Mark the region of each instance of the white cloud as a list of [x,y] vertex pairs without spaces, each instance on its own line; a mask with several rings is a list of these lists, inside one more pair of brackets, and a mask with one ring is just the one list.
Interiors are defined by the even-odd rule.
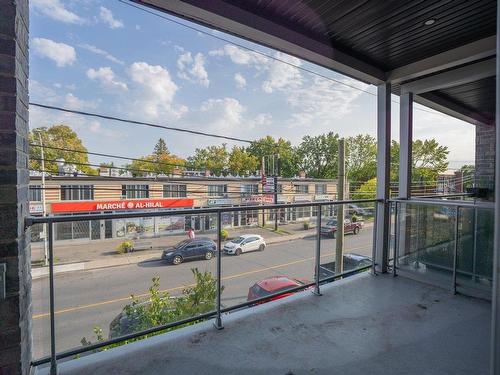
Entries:
[[179,68],[178,76],[183,79],[198,83],[205,87],[209,86],[208,74],[204,66],[205,60],[203,54],[198,53],[193,57],[190,52],[185,52],[179,56],[177,63],[178,70]]
[[104,86],[111,88],[115,88],[121,90],[128,90],[127,84],[116,79],[115,73],[113,71],[110,67],[101,67],[96,70],[92,68],[87,70],[87,77],[92,80],[96,80],[100,82]]
[[240,73],[236,73],[234,76],[234,79],[238,88],[242,88],[246,87],[247,82],[244,76]]
[[34,9],[51,18],[58,21],[66,23],[75,24],[81,24],[85,22],[81,17],[65,8],[65,7],[60,0],[31,0],[30,3]]
[[129,72],[130,76],[137,89],[133,92],[137,95],[134,104],[135,108],[149,118],[158,119],[166,116],[172,118],[178,118],[188,111],[187,107],[183,105],[176,105],[174,102],[174,97],[179,87],[173,81],[168,70],[162,66],[156,65],[151,65],[145,62],[136,62],[131,65]]
[[257,68],[268,63],[269,59],[262,55],[252,51],[246,50],[230,44],[226,44],[224,47],[217,50],[213,50],[209,52],[209,56],[227,56],[231,59],[233,63],[240,65],[251,65]]
[[88,44],[83,44],[78,46],[82,48],[98,55],[100,55],[112,62],[122,65],[124,64],[124,62],[115,57],[106,51],[98,48],[98,47]]
[[95,101],[89,101],[81,99],[77,97],[73,94],[71,93],[67,93],[64,99],[64,106],[67,108],[75,110],[80,110],[97,107],[97,105]]
[[100,9],[100,13],[99,15],[101,20],[105,23],[112,29],[122,28],[124,25],[122,21],[114,18],[112,11],[105,7],[101,6]]
[[[344,116],[352,112],[355,107],[355,101],[362,93],[361,91],[351,88],[339,83],[319,77],[314,77],[307,86],[287,91],[287,102],[294,111],[289,122],[289,127],[299,127],[306,128],[314,126],[321,126],[321,128],[334,129],[336,125],[335,120]],[[362,89],[367,89],[367,85],[348,79],[344,79],[341,81]]]
[[43,38],[34,38],[32,41],[32,46],[35,53],[42,57],[48,58],[54,61],[58,67],[63,67],[68,65],[72,65],[76,60],[76,54],[75,50],[72,46],[62,43],[57,43],[52,40]]
[[300,87],[302,83],[302,78],[299,69],[295,66],[300,66],[301,62],[298,58],[278,52],[276,52],[275,57],[282,61],[275,60],[270,63],[267,79],[262,84],[263,91],[267,93],[272,93],[275,89],[284,90],[288,90]]
[[272,123],[272,115],[268,113],[259,113],[252,122],[254,125],[258,126],[271,125]]

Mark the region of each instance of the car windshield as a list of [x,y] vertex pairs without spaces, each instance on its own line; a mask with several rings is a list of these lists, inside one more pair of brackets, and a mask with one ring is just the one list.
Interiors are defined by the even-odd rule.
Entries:
[[333,226],[337,225],[337,220],[331,220],[327,222],[328,227],[329,226]]
[[234,239],[230,242],[234,243],[238,243],[238,244],[245,240],[245,238],[243,237],[238,237]]
[[178,243],[175,246],[174,244],[174,248],[178,249],[178,248],[182,247],[186,244],[190,242],[190,240],[188,239],[183,241],[182,241]]

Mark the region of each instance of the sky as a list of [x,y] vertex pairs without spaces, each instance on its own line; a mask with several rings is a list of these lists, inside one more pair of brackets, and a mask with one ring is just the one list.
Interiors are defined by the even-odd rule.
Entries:
[[[115,0],[30,0],[30,101],[39,103],[153,123],[253,140],[266,135],[288,139],[296,146],[304,135],[317,135],[331,131],[346,137],[361,134],[376,135],[376,96],[365,92],[376,93],[376,88],[299,59],[199,25],[167,15],[168,20]],[[158,138],[164,138],[170,151],[181,157],[188,157],[198,147],[226,143],[230,146],[246,144],[53,111],[30,106],[30,128],[65,123],[76,131],[89,151],[132,157],[150,154]],[[464,164],[474,164],[475,126],[415,104],[414,115],[414,139],[434,138],[449,149],[450,167],[456,168]],[[392,137],[398,139],[399,113],[398,98],[393,96]],[[91,162],[114,161],[91,156]]]

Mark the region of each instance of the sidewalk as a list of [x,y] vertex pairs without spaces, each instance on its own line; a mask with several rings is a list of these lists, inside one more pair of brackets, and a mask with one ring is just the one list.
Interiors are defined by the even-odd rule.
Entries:
[[[172,246],[188,237],[184,234],[150,238],[153,248],[149,250],[142,250],[130,253],[118,254],[115,248],[125,239],[115,239],[75,244],[54,244],[55,273],[95,269],[141,263],[139,262],[155,261],[160,259],[162,251],[165,247]],[[292,223],[278,226],[282,233],[277,233],[268,228],[252,227],[229,229],[229,239],[237,237],[243,234],[258,234],[265,238],[266,244],[271,244],[295,240],[315,235],[316,229],[303,230],[303,223]],[[43,259],[43,243],[32,244],[32,260]],[[48,267],[32,267],[32,278],[38,278],[48,274]],[[196,234],[199,237],[210,238],[216,241],[216,232]],[[365,227],[371,227],[374,223],[365,223]]]

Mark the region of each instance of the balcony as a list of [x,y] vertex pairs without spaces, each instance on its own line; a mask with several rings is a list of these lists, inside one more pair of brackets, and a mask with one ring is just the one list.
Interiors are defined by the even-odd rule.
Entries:
[[[59,364],[61,374],[164,374],[171,369],[177,374],[324,374],[328,373],[357,374],[381,374],[394,373],[417,374],[486,374],[488,369],[490,320],[490,303],[452,294],[443,289],[403,278],[394,278],[390,274],[374,276],[366,272],[322,287],[322,296],[317,296],[307,291],[289,297],[252,308],[223,315],[224,330],[216,330],[209,321],[135,343]],[[49,373],[47,368],[38,374]]]
[[[53,226],[59,223],[101,219],[122,221],[159,216],[197,215],[209,217],[217,226],[219,234],[211,234],[216,251],[214,259],[169,266],[158,260],[102,270],[79,271],[71,275],[50,273],[48,278],[34,281],[34,350],[39,357],[33,362],[40,374],[48,373],[57,366],[61,372],[70,374],[141,373],[147,374],[162,373],[173,367],[178,374],[214,373],[232,374],[243,369],[249,373],[324,373],[334,371],[345,373],[387,373],[387,363],[408,374],[487,373],[489,354],[492,234],[491,207],[469,201],[442,201],[434,199],[392,200],[391,227],[394,231],[389,275],[367,272],[375,263],[372,253],[377,223],[372,221],[377,214],[376,200],[314,202],[279,205],[214,208],[164,212],[144,212],[32,218],[33,223],[48,222],[50,260],[68,248],[53,243]],[[223,254],[221,232],[223,215],[250,212],[271,216],[284,207],[308,208],[320,223],[303,236],[286,234],[281,242],[270,237],[265,250],[234,256]],[[336,267],[338,232],[335,237],[324,235],[331,219],[317,213],[339,212],[339,207],[349,208],[349,204],[363,205],[373,216],[364,218],[360,232],[344,236],[344,269],[338,273]],[[193,292],[200,284],[189,279],[194,268],[206,273],[210,294]],[[260,295],[257,289],[277,278],[293,282]],[[159,317],[142,321],[144,315],[134,315],[136,310],[149,313],[159,305],[163,314],[171,314],[167,320]],[[176,313],[187,299],[191,301],[189,313]],[[351,264],[348,253],[361,258],[359,263]],[[95,288],[100,279],[106,284],[106,289]],[[150,286],[151,278],[160,278],[158,285]],[[396,268],[392,265],[395,254]]]

